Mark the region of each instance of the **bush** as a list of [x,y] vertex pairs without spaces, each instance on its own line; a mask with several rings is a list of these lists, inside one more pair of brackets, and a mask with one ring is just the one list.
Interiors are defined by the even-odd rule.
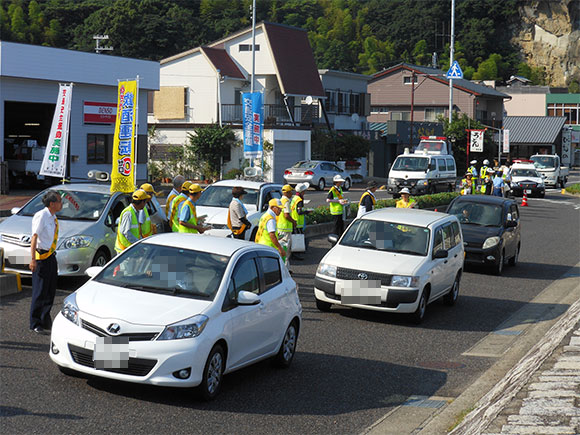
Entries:
[[[417,207],[420,209],[430,208],[448,205],[454,198],[460,195],[458,192],[446,192],[430,195],[424,195],[417,197],[413,197],[417,203]],[[328,205],[324,205],[316,208],[313,212],[306,216],[306,220],[307,224],[319,224],[333,221]],[[393,199],[386,200],[378,200],[375,208],[396,207],[397,200]],[[350,204],[349,216],[352,217],[356,216],[358,209],[358,202]]]
[[566,192],[566,193],[575,194],[580,194],[580,183],[575,183],[577,184],[574,184],[565,188]]
[[243,174],[243,170],[238,168],[233,168],[224,174],[223,179],[228,180],[232,179],[236,179],[238,176],[242,176]]

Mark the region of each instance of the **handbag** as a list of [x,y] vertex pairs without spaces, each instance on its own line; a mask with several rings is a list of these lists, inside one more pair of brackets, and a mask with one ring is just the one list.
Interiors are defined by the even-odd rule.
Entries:
[[305,238],[304,234],[292,234],[291,237],[291,246],[292,252],[298,252],[296,253],[305,252],[306,249],[305,244]]

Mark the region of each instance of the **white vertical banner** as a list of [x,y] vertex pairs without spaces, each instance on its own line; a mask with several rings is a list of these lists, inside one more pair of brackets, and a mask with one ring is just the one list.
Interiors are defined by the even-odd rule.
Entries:
[[65,177],[66,173],[67,148],[69,132],[69,128],[72,96],[72,91],[73,83],[67,84],[60,84],[58,97],[45,153],[39,175],[58,177]]
[[571,146],[572,133],[571,128],[564,128],[562,131],[562,151],[561,162],[562,166],[570,166],[572,161]]
[[509,154],[510,152],[509,129],[504,129],[503,132],[503,145],[502,152],[505,154]]
[[470,133],[470,152],[483,152],[484,144],[484,131],[486,130],[471,130]]

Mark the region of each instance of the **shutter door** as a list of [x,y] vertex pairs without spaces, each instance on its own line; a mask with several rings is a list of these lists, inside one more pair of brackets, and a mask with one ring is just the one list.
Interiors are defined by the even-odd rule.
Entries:
[[285,169],[290,167],[300,160],[304,160],[305,156],[305,143],[302,141],[291,141],[277,140],[274,145],[273,181],[277,183],[284,183],[283,175]]

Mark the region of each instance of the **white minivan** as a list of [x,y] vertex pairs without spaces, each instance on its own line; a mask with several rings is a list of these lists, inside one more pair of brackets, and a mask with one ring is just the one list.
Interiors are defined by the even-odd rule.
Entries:
[[340,239],[335,235],[329,235],[329,242],[336,244],[319,263],[314,282],[314,291],[317,309],[328,312],[333,304],[378,311],[410,314],[415,323],[420,323],[424,317],[428,304],[442,297],[448,305],[454,305],[458,297],[464,259],[464,250],[461,230],[458,219],[454,216],[425,210],[385,208],[373,211],[355,219]]

